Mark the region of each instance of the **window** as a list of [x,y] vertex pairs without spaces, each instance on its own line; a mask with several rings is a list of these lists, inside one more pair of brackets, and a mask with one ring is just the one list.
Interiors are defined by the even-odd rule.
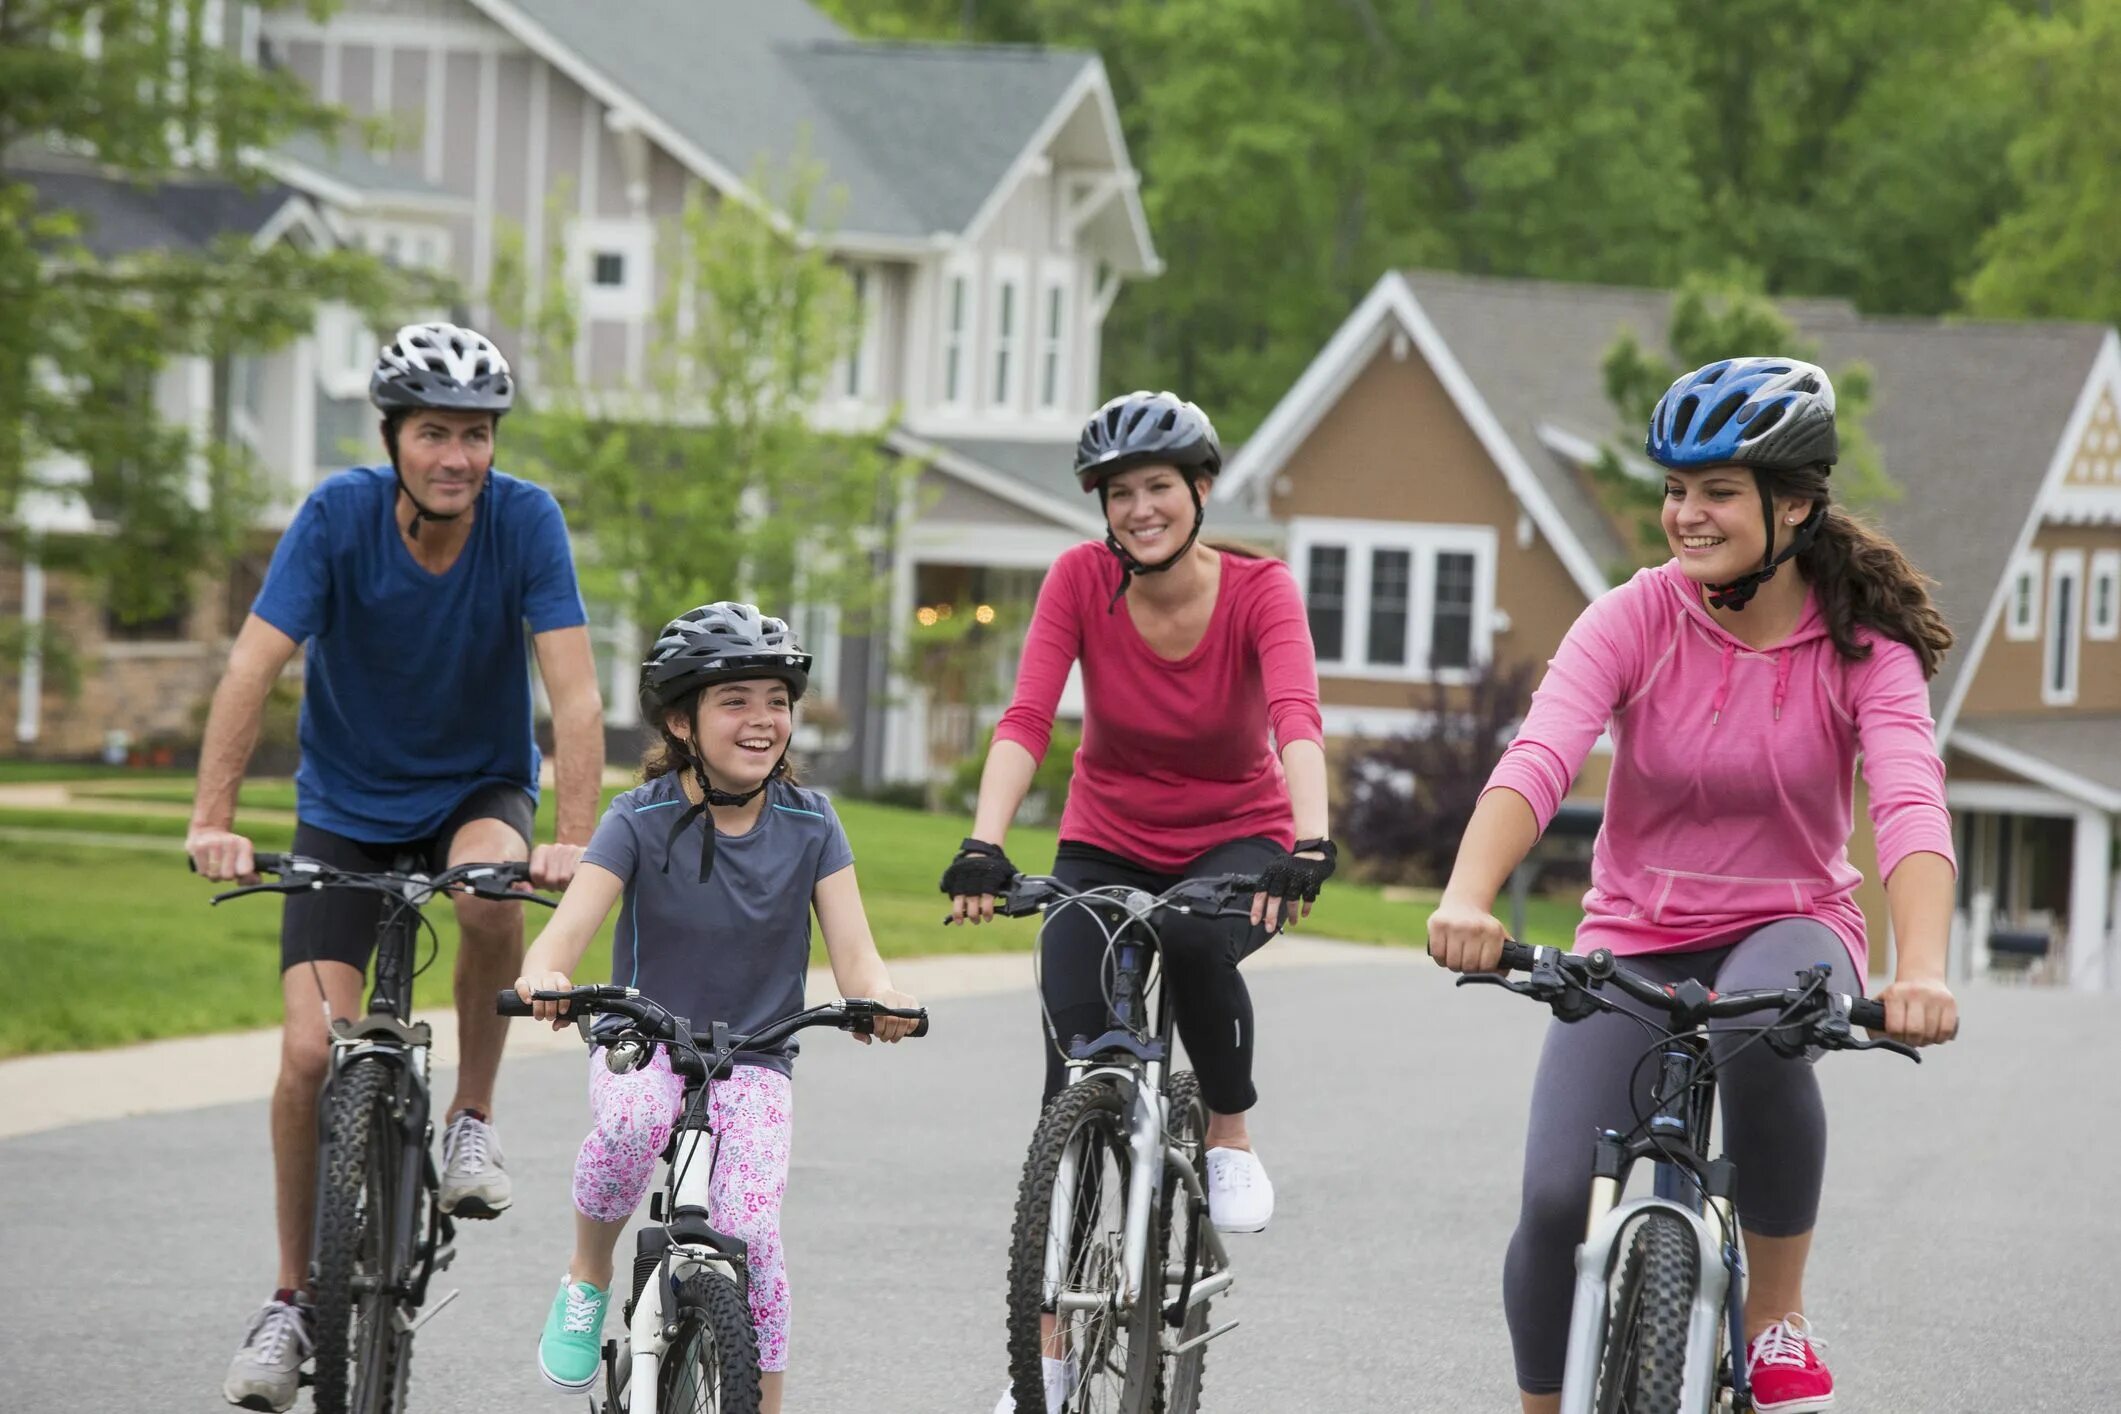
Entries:
[[2112,641],[2121,637],[2121,550],[2101,550],[2092,554],[2089,581],[2089,603],[2087,611],[2087,636],[2095,640]]
[[1307,600],[1309,624],[1317,658],[1336,661],[1342,657],[1345,619],[1347,550],[1340,546],[1318,545],[1310,548],[1307,573]]
[[315,334],[317,353],[317,381],[325,397],[333,399],[365,397],[383,341],[364,324],[358,312],[345,305],[329,302],[318,307]]
[[1447,550],[1435,556],[1434,594],[1432,599],[1429,665],[1432,670],[1448,669],[1467,670],[1473,666],[1472,632],[1476,571],[1475,555]]
[[2041,695],[2047,705],[2068,705],[2076,700],[2078,683],[2078,635],[2082,616],[2084,556],[2081,550],[2057,550],[2050,556],[2049,606]]
[[944,284],[944,357],[943,402],[954,407],[964,407],[970,402],[970,348],[973,313],[973,286],[969,269],[947,273]]
[[1290,556],[1303,577],[1316,656],[1321,672],[1389,681],[1461,680],[1487,658],[1502,617],[1493,602],[1497,532],[1491,527],[1298,517],[1290,527]]
[[1407,661],[1407,639],[1410,620],[1412,553],[1403,549],[1374,549],[1371,554],[1371,586],[1367,643],[1367,661],[1374,665],[1403,666]]
[[1020,401],[1019,377],[1023,358],[1021,347],[1023,331],[1023,262],[998,256],[994,262],[996,270],[994,338],[990,389],[993,406],[1011,408]]
[[652,269],[653,231],[647,222],[628,219],[577,220],[568,230],[575,281],[582,290],[581,314],[584,318],[629,321],[645,319],[651,311],[653,274]]
[[1070,290],[1067,282],[1049,278],[1044,288],[1040,337],[1037,403],[1041,411],[1060,411],[1067,401],[1066,326]]
[[2040,614],[2041,555],[2035,550],[2022,557],[2013,573],[2006,615],[2006,638],[2012,641],[2031,641],[2038,637]]

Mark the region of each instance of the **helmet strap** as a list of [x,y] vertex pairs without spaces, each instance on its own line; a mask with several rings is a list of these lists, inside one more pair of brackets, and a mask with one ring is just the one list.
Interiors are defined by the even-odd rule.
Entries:
[[[1109,524],[1104,543],[1119,561],[1122,569],[1120,584],[1108,603],[1108,614],[1115,611],[1135,575],[1159,573],[1170,570],[1189,553],[1199,538],[1204,521],[1204,507],[1196,479],[1188,475],[1186,482],[1195,513],[1192,528],[1184,543],[1168,557],[1154,564],[1144,564],[1125,549]],[[1107,504],[1108,496],[1105,484],[1101,482],[1099,488],[1101,509]]]
[[1710,607],[1736,611],[1745,609],[1763,584],[1773,578],[1780,565],[1800,554],[1813,543],[1824,521],[1826,509],[1824,502],[1816,502],[1806,520],[1797,527],[1788,544],[1778,553],[1773,550],[1775,522],[1774,502],[1764,473],[1756,469],[1755,477],[1762,499],[1767,546],[1760,569],[1727,584],[1707,585]]

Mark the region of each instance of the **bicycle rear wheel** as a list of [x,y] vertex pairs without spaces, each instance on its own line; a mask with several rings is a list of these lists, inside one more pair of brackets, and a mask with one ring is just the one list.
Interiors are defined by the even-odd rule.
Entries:
[[[1065,1407],[1073,1414],[1139,1414],[1154,1409],[1161,1372],[1158,1343],[1161,1274],[1150,1272],[1139,1300],[1126,1301],[1122,1287],[1128,1181],[1133,1165],[1128,1139],[1127,1100],[1113,1080],[1099,1077],[1077,1082],[1057,1095],[1040,1118],[1021,1177],[1010,1251],[1006,1332],[1011,1385],[1018,1410],[1045,1409],[1042,1357],[1050,1349],[1073,1360],[1078,1375],[1075,1391]],[[1149,1251],[1152,1268],[1163,1246],[1153,1231]],[[1045,1330],[1050,1322],[1056,1329],[1050,1343]]]
[[[1189,1301],[1175,1332],[1179,1345],[1204,1335],[1209,1327],[1209,1301],[1191,1299],[1191,1288],[1210,1272],[1205,1204],[1197,1200],[1177,1172],[1166,1172],[1152,1249],[1166,1253],[1166,1269],[1182,1272],[1179,1282],[1165,1282],[1166,1303]],[[1188,1071],[1175,1074],[1169,1083],[1167,1129],[1170,1138],[1186,1155],[1204,1194],[1206,1182],[1205,1159],[1206,1110],[1195,1073]],[[1195,1414],[1199,1404],[1207,1347],[1202,1343],[1172,1358],[1154,1407],[1158,1414]],[[1161,1317],[1160,1330],[1172,1329],[1168,1316]]]
[[317,1414],[395,1414],[403,1406],[411,1337],[399,1329],[394,1242],[404,1137],[392,1113],[394,1071],[381,1059],[360,1058],[345,1067],[334,1082],[328,1099],[313,1278],[315,1376],[314,1399]]
[[679,1289],[679,1331],[667,1350],[658,1375],[658,1408],[661,1414],[757,1414],[761,1396],[755,1332],[747,1301],[732,1280],[715,1272],[700,1272],[684,1280]]
[[1689,1325],[1700,1268],[1694,1229],[1673,1212],[1651,1209],[1635,1224],[1611,1307],[1594,1404],[1598,1414],[1679,1414],[1684,1379]]

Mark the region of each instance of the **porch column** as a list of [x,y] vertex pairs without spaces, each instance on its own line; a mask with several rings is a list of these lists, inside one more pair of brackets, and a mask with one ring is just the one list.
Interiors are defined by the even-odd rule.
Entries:
[[2114,887],[2109,871],[2113,833],[2111,817],[2101,810],[2085,808],[2075,814],[2069,923],[2069,984],[2072,989],[2098,991],[2109,989],[2110,963],[2107,952],[2108,930],[2107,903]]
[[45,578],[41,563],[32,558],[24,563],[21,620],[27,635],[20,668],[18,710],[15,733],[18,743],[28,744],[38,740],[41,726],[42,666],[41,638],[45,619]]

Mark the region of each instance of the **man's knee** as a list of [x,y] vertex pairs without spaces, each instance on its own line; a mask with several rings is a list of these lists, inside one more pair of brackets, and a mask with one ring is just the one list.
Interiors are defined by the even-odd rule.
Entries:
[[297,1098],[305,1097],[313,1102],[321,1088],[329,1067],[330,1049],[329,1038],[320,1027],[310,1026],[284,1028],[280,1075],[280,1085]]
[[523,939],[522,905],[475,898],[459,897],[454,905],[463,944],[468,950],[505,949],[519,946]]

